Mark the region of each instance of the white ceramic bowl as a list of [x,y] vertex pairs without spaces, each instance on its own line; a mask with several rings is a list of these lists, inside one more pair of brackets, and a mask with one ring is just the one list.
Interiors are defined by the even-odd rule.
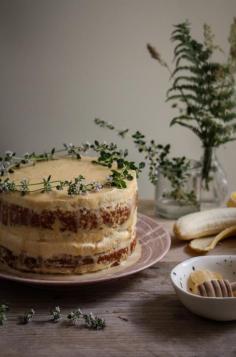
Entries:
[[182,303],[192,312],[203,317],[220,321],[225,321],[236,320],[236,297],[221,298],[203,297],[190,293],[187,289],[187,283],[189,276],[192,271],[205,269],[221,273],[224,279],[227,279],[231,282],[236,281],[236,255],[220,255],[218,256],[199,256],[184,261],[176,266],[171,272],[171,280],[177,295]]

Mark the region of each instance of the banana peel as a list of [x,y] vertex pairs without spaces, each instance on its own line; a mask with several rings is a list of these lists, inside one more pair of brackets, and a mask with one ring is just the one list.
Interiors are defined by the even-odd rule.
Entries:
[[189,247],[193,250],[200,253],[204,253],[209,251],[215,248],[216,245],[221,241],[229,237],[236,236],[236,225],[235,225],[225,229],[219,233],[214,237],[209,237],[197,239],[193,239],[189,244]]

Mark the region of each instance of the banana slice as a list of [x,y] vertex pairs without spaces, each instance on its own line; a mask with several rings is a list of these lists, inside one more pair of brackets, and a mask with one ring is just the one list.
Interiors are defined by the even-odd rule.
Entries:
[[220,273],[216,272],[212,272],[208,270],[196,270],[190,274],[188,281],[188,285],[189,291],[195,294],[198,294],[198,285],[202,284],[207,281],[215,280],[219,280],[223,279],[222,275]]
[[197,239],[192,240],[189,244],[189,247],[194,250],[201,253],[207,252],[215,248],[215,247],[219,241],[220,241],[236,234],[236,225],[235,225],[225,229],[214,237],[210,237]]
[[227,203],[227,206],[230,207],[236,207],[236,192],[233,192],[230,197]]

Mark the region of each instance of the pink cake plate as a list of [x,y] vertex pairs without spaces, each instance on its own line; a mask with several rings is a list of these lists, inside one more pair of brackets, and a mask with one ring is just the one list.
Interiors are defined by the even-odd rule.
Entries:
[[127,261],[116,267],[101,271],[82,275],[56,275],[36,274],[19,272],[14,270],[5,270],[1,267],[0,274],[0,278],[31,285],[64,286],[72,286],[96,283],[109,281],[122,278],[139,272],[153,265],[162,259],[167,253],[170,248],[171,242],[170,235],[164,227],[154,220],[145,215],[139,214],[138,216],[137,229],[137,238],[139,243],[135,251]]

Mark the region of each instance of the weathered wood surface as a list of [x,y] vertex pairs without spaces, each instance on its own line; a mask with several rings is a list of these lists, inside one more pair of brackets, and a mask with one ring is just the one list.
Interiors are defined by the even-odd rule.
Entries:
[[[11,309],[7,323],[0,328],[0,356],[42,356],[46,357],[63,356],[86,356],[90,357],[137,356],[236,356],[236,323],[219,323],[203,319],[192,314],[183,307],[175,295],[169,280],[169,272],[176,263],[190,256],[184,244],[173,241],[173,245],[167,256],[160,262],[154,266],[136,275],[109,283],[78,288],[56,289],[39,289],[0,280],[0,302],[8,303]],[[87,312],[91,311],[106,319],[107,326],[104,331],[90,331],[83,328],[69,325],[65,321],[55,324],[48,322],[50,309],[57,305],[61,306],[64,315],[78,307]],[[26,326],[17,324],[18,316],[23,314],[30,307],[35,308],[36,312],[35,320]],[[236,254],[236,243],[232,239],[225,242],[214,252]],[[153,217],[153,203],[145,201],[141,203],[140,211]],[[171,229],[173,222],[161,220]]]

